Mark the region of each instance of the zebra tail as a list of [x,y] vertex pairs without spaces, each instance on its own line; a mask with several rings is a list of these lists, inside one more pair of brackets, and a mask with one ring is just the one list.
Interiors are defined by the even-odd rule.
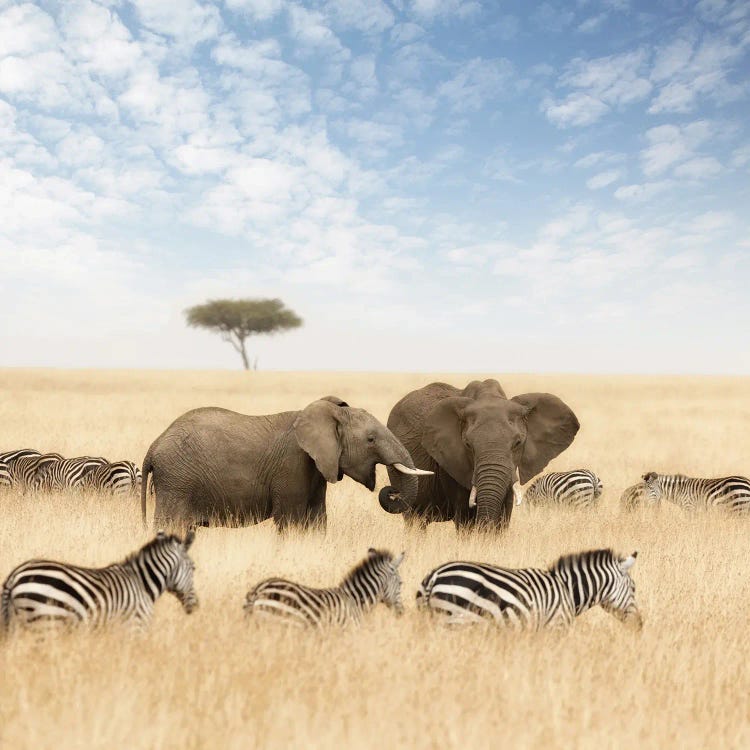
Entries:
[[142,469],[141,496],[142,521],[144,528],[147,528],[147,496],[149,480],[149,475],[153,470],[151,452],[151,448],[150,446],[145,457],[144,457]]
[[249,616],[253,614],[254,605],[258,597],[257,594],[258,588],[256,587],[248,592],[246,596],[245,602],[243,606],[243,610],[246,616]]
[[432,571],[428,576],[423,579],[416,593],[416,604],[417,608],[425,608],[429,606],[429,599],[431,594],[433,582],[435,575]]

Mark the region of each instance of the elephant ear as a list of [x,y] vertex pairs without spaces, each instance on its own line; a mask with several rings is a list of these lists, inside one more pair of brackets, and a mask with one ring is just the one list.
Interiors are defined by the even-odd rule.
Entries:
[[580,426],[574,412],[561,400],[552,394],[540,393],[531,393],[514,396],[511,400],[527,408],[526,417],[527,435],[519,468],[520,481],[523,485],[545,468],[548,463],[571,444]]
[[342,407],[328,397],[314,402],[306,407],[298,416],[293,425],[294,434],[299,445],[314,461],[319,471],[329,483],[334,483],[340,480],[339,464],[341,451],[338,429],[339,422],[337,413]]
[[473,461],[463,440],[462,427],[463,411],[473,400],[465,397],[449,397],[438,402],[428,415],[423,427],[422,444],[425,449],[452,478],[467,489],[472,486],[473,476]]

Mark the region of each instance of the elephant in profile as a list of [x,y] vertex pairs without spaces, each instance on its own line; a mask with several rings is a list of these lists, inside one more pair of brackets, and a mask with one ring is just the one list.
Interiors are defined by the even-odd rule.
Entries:
[[141,492],[142,514],[145,526],[148,477],[151,473],[155,497],[154,523],[160,528],[182,529],[195,525],[244,525],[257,523],[272,517],[279,531],[291,525],[325,527],[327,482],[336,483],[346,474],[372,491],[375,487],[375,466],[380,462],[397,472],[419,475],[408,452],[391,431],[365,410],[353,408],[337,397],[329,396],[315,401],[302,410],[264,416],[248,416],[217,407],[198,408],[180,416],[152,443],[144,459]]
[[390,487],[385,487],[379,494],[380,505],[389,513],[402,513],[408,524],[417,522],[423,527],[430,522],[453,520],[458,527],[474,524],[487,528],[503,528],[509,523],[514,502],[513,484],[517,475],[524,484],[571,444],[579,428],[579,423],[573,411],[555,395],[541,393],[528,393],[508,399],[497,380],[472,381],[462,390],[444,383],[433,383],[406,395],[391,409],[387,426],[404,445],[416,463],[435,474],[418,480],[416,476],[400,476],[389,467]]

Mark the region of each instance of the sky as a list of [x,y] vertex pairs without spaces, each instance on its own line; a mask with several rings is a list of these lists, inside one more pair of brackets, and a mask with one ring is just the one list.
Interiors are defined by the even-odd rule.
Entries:
[[249,341],[261,369],[528,372],[750,373],[750,2],[608,0],[528,2],[505,0],[179,0],[0,2],[0,366],[196,368],[238,368],[240,357],[214,334],[185,327],[184,308],[216,297],[279,297],[306,321],[299,331]]

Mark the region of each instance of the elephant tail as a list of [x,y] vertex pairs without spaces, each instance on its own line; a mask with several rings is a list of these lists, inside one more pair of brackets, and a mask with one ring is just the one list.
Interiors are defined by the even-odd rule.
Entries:
[[142,521],[144,528],[147,528],[147,497],[149,480],[149,476],[153,471],[151,447],[150,447],[143,461],[142,471],[141,494],[141,501]]

